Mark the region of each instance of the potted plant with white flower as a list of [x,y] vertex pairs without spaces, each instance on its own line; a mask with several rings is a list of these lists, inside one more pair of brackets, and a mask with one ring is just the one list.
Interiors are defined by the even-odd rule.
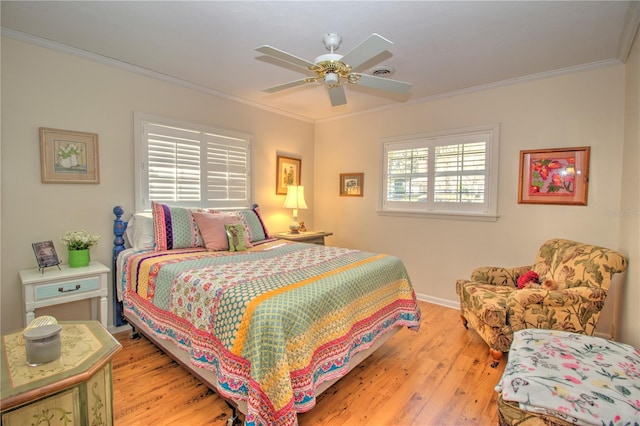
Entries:
[[98,235],[93,235],[82,229],[81,230],[69,231],[64,234],[60,239],[61,243],[68,247],[68,262],[70,267],[81,267],[89,265],[90,261],[90,247],[98,244],[101,237]]

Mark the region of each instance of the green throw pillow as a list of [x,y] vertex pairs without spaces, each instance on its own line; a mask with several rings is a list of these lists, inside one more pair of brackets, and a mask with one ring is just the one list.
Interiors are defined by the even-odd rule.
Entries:
[[245,244],[244,231],[244,226],[239,223],[235,224],[225,224],[225,229],[228,237],[229,245],[229,251],[246,251],[247,249]]

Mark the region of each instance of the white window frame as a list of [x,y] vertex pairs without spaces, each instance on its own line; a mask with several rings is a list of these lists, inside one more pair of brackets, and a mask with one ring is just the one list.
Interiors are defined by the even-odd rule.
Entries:
[[[379,215],[418,217],[480,221],[496,221],[499,216],[497,212],[500,128],[499,124],[490,124],[450,130],[381,139],[381,191],[379,195]],[[484,174],[485,180],[484,203],[459,202],[438,203],[433,201],[434,164],[435,160],[433,153],[436,146],[470,142],[478,139],[479,134],[486,141]],[[428,169],[425,175],[428,182],[428,202],[404,201],[387,200],[388,166],[388,153],[396,149],[424,148],[429,149]]]
[[[134,154],[135,182],[134,186],[135,206],[137,212],[150,211],[151,207],[151,201],[149,195],[149,147],[145,128],[147,124],[172,127],[178,135],[183,132],[192,134],[194,140],[199,140],[205,149],[201,149],[200,169],[201,195],[199,200],[162,202],[173,206],[218,208],[222,210],[229,209],[250,208],[253,200],[252,183],[252,135],[244,133],[176,120],[153,115],[134,112],[134,141],[135,147]],[[228,141],[235,145],[246,149],[246,162],[247,166],[246,179],[246,196],[241,199],[221,199],[207,200],[206,193],[207,160],[206,145],[213,138]]]

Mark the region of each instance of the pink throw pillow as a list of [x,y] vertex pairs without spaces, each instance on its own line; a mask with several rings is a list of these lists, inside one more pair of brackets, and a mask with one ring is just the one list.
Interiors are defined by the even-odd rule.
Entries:
[[[229,250],[228,236],[226,232],[225,225],[237,224],[241,222],[238,217],[224,214],[216,214],[197,212],[193,212],[192,214],[197,224],[204,242],[205,247],[210,251],[216,251]],[[253,247],[245,233],[245,247]]]

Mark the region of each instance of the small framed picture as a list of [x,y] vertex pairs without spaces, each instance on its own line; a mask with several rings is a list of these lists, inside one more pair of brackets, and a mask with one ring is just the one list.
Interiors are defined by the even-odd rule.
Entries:
[[294,158],[277,155],[276,184],[276,195],[287,195],[287,187],[290,185],[300,185],[301,179],[301,159]]
[[518,203],[572,205],[587,205],[590,147],[567,148],[534,150],[526,150],[520,151],[520,167],[519,180]]
[[340,174],[340,196],[346,196],[363,197],[364,181],[364,173],[346,173],[344,174]]
[[31,243],[38,263],[39,269],[43,269],[47,267],[57,266],[61,263],[57,255],[54,245],[52,241],[45,241],[41,242]]
[[88,133],[47,128],[40,128],[41,183],[86,183],[95,184],[99,183],[99,168],[98,135],[94,133]]

